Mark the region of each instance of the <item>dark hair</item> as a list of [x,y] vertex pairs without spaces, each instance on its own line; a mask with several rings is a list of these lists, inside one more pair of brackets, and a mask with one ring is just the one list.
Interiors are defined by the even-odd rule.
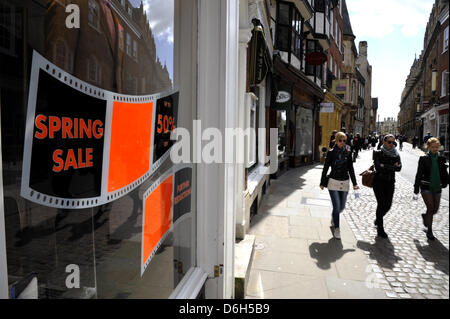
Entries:
[[395,140],[395,136],[391,134],[388,134],[384,136],[383,140],[386,141],[387,141],[388,138],[394,138]]

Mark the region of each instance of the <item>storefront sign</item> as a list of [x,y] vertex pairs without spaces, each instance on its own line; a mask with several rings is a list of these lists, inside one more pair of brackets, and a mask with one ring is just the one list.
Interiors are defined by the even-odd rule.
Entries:
[[333,113],[334,111],[334,103],[332,102],[328,102],[330,103],[320,103],[320,112],[323,113]]
[[436,118],[436,114],[437,113],[434,112],[430,113],[429,118],[429,120],[434,120]]
[[[116,94],[91,85],[74,77],[56,66],[34,51],[30,83],[22,175],[21,196],[31,201],[50,207],[78,209],[102,205],[123,196],[137,187],[157,169],[168,155],[172,144],[169,140],[171,130],[175,127],[178,108],[178,92],[169,92],[145,96],[132,96]],[[155,133],[151,134],[154,126]]]
[[283,91],[279,91],[276,97],[276,103],[285,103],[291,100],[291,94],[289,92]]
[[189,217],[191,212],[192,178],[192,167],[188,164],[183,164],[172,168],[156,181],[145,193],[143,197],[143,214],[142,229],[141,252],[141,277],[143,275],[150,262],[172,229],[185,218]]

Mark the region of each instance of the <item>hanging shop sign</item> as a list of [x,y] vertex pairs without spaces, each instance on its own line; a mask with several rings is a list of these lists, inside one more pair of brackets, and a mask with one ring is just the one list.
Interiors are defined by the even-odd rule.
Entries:
[[306,63],[312,65],[319,65],[324,64],[327,60],[327,56],[325,53],[321,52],[311,52],[306,55],[305,58]]
[[289,92],[283,91],[279,91],[276,97],[276,103],[283,104],[283,103],[287,103],[291,98],[291,94]]
[[333,113],[334,111],[334,104],[333,102],[329,102],[327,103],[320,103],[320,113]]
[[250,81],[251,85],[258,85],[263,81],[271,67],[272,63],[269,50],[267,46],[264,34],[263,28],[260,26],[255,26],[252,32],[251,48],[250,69]]
[[143,212],[142,229],[141,252],[141,277],[159,248],[162,244],[172,229],[186,218],[191,216],[192,175],[192,166],[189,164],[182,164],[174,167],[168,171],[154,183],[150,187],[144,194],[143,199]]
[[[78,209],[102,205],[118,198],[132,191],[153,173],[162,163],[167,156],[172,145],[169,132],[176,127],[178,104],[178,92],[173,91],[144,96],[134,96],[118,94],[98,88],[76,78],[56,66],[34,51],[30,82],[22,175],[21,196],[33,202],[52,207]],[[152,134],[153,127],[158,134]]]
[[292,105],[292,84],[287,84],[274,77],[272,80],[272,92],[271,109],[278,110],[287,110],[291,109]]

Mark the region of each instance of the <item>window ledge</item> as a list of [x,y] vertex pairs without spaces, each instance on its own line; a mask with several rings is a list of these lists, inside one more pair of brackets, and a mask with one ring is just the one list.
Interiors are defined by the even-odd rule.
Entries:
[[196,299],[200,291],[208,276],[208,275],[202,268],[196,267],[190,269],[183,278],[169,297],[169,299]]

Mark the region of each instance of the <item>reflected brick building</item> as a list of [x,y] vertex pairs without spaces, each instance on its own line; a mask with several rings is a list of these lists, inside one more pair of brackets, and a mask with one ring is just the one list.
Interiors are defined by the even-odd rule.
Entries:
[[[142,3],[138,8],[133,7],[128,0],[75,0],[71,1],[55,0],[49,0],[45,23],[47,37],[45,43],[45,53],[46,57],[60,67],[84,81],[96,86],[119,93],[134,95],[144,95],[158,92],[172,85],[167,68],[163,66],[156,55],[155,41]],[[66,12],[66,7],[69,3],[78,5],[80,9],[80,28],[66,28],[66,18],[70,14]]]

